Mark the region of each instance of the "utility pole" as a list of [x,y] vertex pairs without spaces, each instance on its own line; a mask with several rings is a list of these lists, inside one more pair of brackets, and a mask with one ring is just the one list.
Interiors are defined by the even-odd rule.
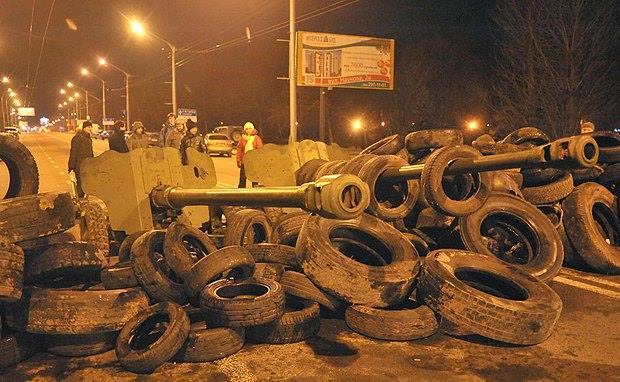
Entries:
[[2,104],[1,109],[2,107],[2,127],[0,130],[0,131],[4,131],[4,129],[6,126],[6,118],[4,104],[4,95],[2,95],[0,103]]
[[87,90],[85,90],[85,97],[86,115],[86,119],[90,120],[89,107],[89,95]]
[[102,127],[106,118],[106,99],[105,82],[102,78],[101,80],[102,84],[102,114],[103,112],[102,119]]
[[125,74],[126,96],[126,123],[126,127],[127,131],[130,131],[130,119],[129,112],[130,114],[129,107],[130,107],[129,102],[129,76],[126,72]]
[[324,142],[325,142],[326,112],[325,101],[327,89],[322,87],[320,89],[319,87],[320,93],[320,102],[319,107],[320,105],[319,112],[320,116],[319,133],[319,141]]
[[295,27],[295,0],[290,0],[289,3],[290,14],[289,21],[290,25],[289,36],[289,88],[290,110],[290,130],[289,143],[293,143],[297,141],[297,114],[296,91],[296,79],[295,56],[296,30]]
[[176,83],[176,53],[177,49],[176,46],[172,45],[173,44],[168,43],[171,50],[172,75],[172,100],[173,112],[176,116],[177,112],[177,104]]

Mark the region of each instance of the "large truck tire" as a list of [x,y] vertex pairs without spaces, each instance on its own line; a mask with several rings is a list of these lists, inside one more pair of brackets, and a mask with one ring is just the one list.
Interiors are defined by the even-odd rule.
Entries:
[[1,198],[4,199],[37,194],[39,187],[39,174],[37,165],[33,156],[27,147],[14,138],[0,135],[0,161],[4,162],[8,170],[10,179],[8,188],[6,194]]

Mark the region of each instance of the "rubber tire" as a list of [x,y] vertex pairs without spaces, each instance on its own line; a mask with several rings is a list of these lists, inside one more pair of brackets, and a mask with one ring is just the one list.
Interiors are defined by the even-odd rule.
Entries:
[[100,274],[102,267],[102,258],[98,257],[97,252],[97,248],[91,243],[75,241],[63,243],[54,244],[38,255],[28,256],[25,266],[24,275],[25,281],[30,284],[54,285],[58,281],[81,283],[98,282],[100,279]]
[[415,154],[418,150],[439,148],[444,146],[459,145],[463,144],[463,135],[461,131],[456,129],[429,129],[425,130],[422,130],[409,133],[405,138],[405,145],[410,154]]
[[4,200],[0,200],[0,232],[12,242],[17,242],[39,238],[45,236],[62,232],[72,227],[75,223],[76,212],[73,202],[69,193],[44,193],[36,195],[26,196]]
[[556,181],[560,179],[564,176],[565,171],[555,168],[546,168],[542,169],[538,168],[533,168],[529,169],[522,169],[521,172],[523,179],[522,188],[529,187],[535,187],[551,183]]
[[[593,215],[593,208],[595,204],[599,203],[609,208],[609,213],[617,214],[617,198],[608,190],[599,184],[589,182],[578,186],[562,203],[564,211],[563,222],[565,227],[571,227],[566,232],[577,253],[588,265],[598,272],[608,274],[620,274],[620,247],[607,243],[604,236],[600,233]],[[611,224],[613,224],[616,235],[620,232],[617,215],[613,215]]]
[[9,172],[9,184],[6,194],[1,198],[4,199],[18,197],[37,194],[39,189],[39,174],[37,165],[35,159],[27,147],[16,139],[11,137],[0,135],[0,161],[4,162]]
[[194,264],[186,276],[184,282],[184,287],[188,295],[192,298],[198,296],[203,289],[210,283],[224,277],[232,271],[235,270],[239,279],[250,278],[254,273],[255,261],[246,248],[238,246],[229,246],[215,251],[204,257]]
[[125,261],[102,269],[100,276],[104,288],[108,290],[137,287],[139,283],[135,276],[135,274],[130,261]]
[[[421,276],[418,283],[418,297],[438,314],[464,329],[495,340],[521,345],[534,345],[542,342],[549,337],[560,316],[562,308],[562,300],[548,285],[495,258],[471,252],[456,250],[436,250],[426,257]],[[495,279],[500,279],[510,283],[512,288],[519,289],[525,297],[521,301],[505,298],[499,298],[468,285],[455,276],[461,271],[475,271],[484,275],[493,275]],[[496,285],[486,286],[492,288]]]
[[276,263],[256,263],[254,270],[254,277],[268,279],[273,280],[279,282],[287,267],[285,265]]
[[118,331],[134,315],[148,306],[148,297],[139,289],[93,290],[44,289],[33,287],[26,287],[22,299],[18,302],[5,304],[5,310],[7,325],[16,330],[44,334],[87,334],[99,332]]
[[602,174],[596,180],[596,182],[600,183],[608,188],[615,187],[617,188],[620,184],[620,163],[616,164],[607,165]]
[[406,300],[397,307],[388,309],[381,309],[373,308],[361,305],[353,305],[348,307],[345,312],[345,321],[348,327],[354,331],[367,337],[383,340],[392,341],[408,341],[428,337],[437,332],[438,328],[438,323],[434,313],[431,309],[424,305],[417,304],[416,307],[411,300]]
[[210,238],[204,233],[198,229],[178,222],[173,222],[166,230],[164,242],[164,255],[167,263],[170,267],[180,278],[185,279],[189,273],[194,264],[202,258],[192,255],[184,245],[184,241],[190,238],[193,246],[198,246],[202,253],[203,257],[217,250],[217,248]]
[[[420,265],[419,257],[412,243],[392,226],[375,217],[365,214],[357,218],[343,221],[311,216],[304,225],[298,240],[296,250],[299,255],[303,256],[302,265],[305,274],[318,286],[332,295],[351,303],[379,307],[391,306],[407,298],[413,289],[413,283],[419,271]],[[392,262],[383,266],[371,266],[346,257],[330,240],[330,231],[343,228],[360,232],[379,242],[390,254]]]
[[543,145],[550,142],[550,137],[541,130],[535,127],[523,127],[514,131],[509,134],[500,142],[518,145],[532,145],[536,146]]
[[404,144],[403,140],[399,134],[395,134],[384,138],[368,146],[361,151],[359,155],[371,154],[378,155],[397,155],[400,150],[404,148]]
[[141,236],[145,233],[150,231],[144,230],[142,231],[138,231],[126,236],[120,245],[118,252],[119,262],[130,261],[131,257],[131,248],[134,242]]
[[[573,181],[575,186],[587,182],[596,182],[599,178],[605,171],[603,167],[599,166],[589,168],[581,169],[572,169],[571,173],[573,177]],[[620,177],[616,176],[616,183]],[[602,181],[598,183],[603,183]],[[606,167],[609,168],[610,166]],[[617,167],[620,168],[620,166]]]
[[535,205],[550,204],[560,201],[569,195],[572,191],[574,187],[572,176],[570,172],[565,172],[562,178],[554,182],[545,185],[534,187],[526,187],[521,189],[524,199]]
[[359,154],[351,159],[340,169],[342,174],[347,174],[358,175],[361,168],[370,160],[376,157],[378,155],[370,154]]
[[[415,205],[419,194],[419,182],[415,180],[408,180],[401,182],[385,184],[378,183],[378,179],[385,170],[389,168],[395,168],[404,166],[409,164],[403,159],[397,156],[385,155],[383,156],[378,156],[367,161],[360,169],[357,175],[361,180],[368,184],[371,191],[370,203],[366,211],[371,214],[383,220],[390,221],[401,219],[408,215]],[[378,191],[382,188],[387,189],[399,197],[397,203],[381,201],[377,198]]]
[[16,364],[24,360],[29,358],[36,353],[39,347],[39,336],[27,333],[14,333],[8,336],[3,336],[0,340],[0,370]]
[[189,336],[181,348],[173,358],[174,361],[181,362],[190,362],[194,363],[209,362],[224,358],[233,354],[242,349],[245,343],[245,329],[241,327],[237,328],[208,328],[204,322],[200,322],[191,324]]
[[81,240],[93,244],[97,250],[96,255],[102,259],[104,259],[110,255],[110,245],[108,231],[109,225],[107,208],[101,207],[106,205],[102,201],[88,200],[80,206],[82,211],[83,228],[81,236]]
[[459,219],[459,225],[460,235],[465,247],[471,251],[492,257],[498,257],[487,246],[482,237],[480,229],[484,220],[491,214],[502,213],[516,217],[531,229],[531,233],[537,236],[538,244],[538,249],[531,262],[521,265],[513,262],[512,266],[542,281],[550,280],[558,274],[561,269],[564,257],[563,248],[560,236],[551,222],[538,208],[519,198],[506,194],[492,194],[484,205],[478,211]]
[[314,180],[317,181],[324,176],[338,174],[340,173],[340,169],[347,163],[343,160],[332,160],[334,161],[329,161],[320,166],[317,170],[314,176]]
[[287,215],[278,222],[273,229],[272,242],[277,244],[281,244],[295,247],[302,226],[310,215],[308,212],[295,212]]
[[22,241],[15,243],[23,249],[26,255],[37,255],[51,245],[59,243],[63,243],[73,241],[79,241],[79,230],[77,225],[69,230],[59,233],[30,240]]
[[300,269],[301,259],[295,252],[295,247],[287,245],[266,243],[262,243],[258,244],[254,244],[246,247],[256,262],[281,264],[296,269]]
[[[272,227],[265,213],[262,211],[251,209],[244,209],[234,214],[227,222],[227,228],[224,235],[224,246],[236,245],[241,246],[260,243],[261,242],[271,242],[272,232]],[[255,225],[260,226],[265,235],[264,240],[257,242],[253,234],[248,231],[252,230]],[[251,241],[246,243],[246,239]]]
[[117,331],[113,332],[109,332],[89,334],[71,335],[57,335],[51,334],[42,336],[43,343],[47,352],[55,355],[69,357],[80,357],[93,355],[103,353],[113,349],[118,335]]
[[173,301],[181,305],[188,303],[188,297],[185,293],[182,283],[176,282],[158,269],[154,263],[153,255],[158,254],[163,254],[163,247],[165,231],[157,230],[153,230],[144,234],[137,239],[132,246],[131,251],[131,263],[136,278],[149,296],[154,300],[160,302],[169,301]]
[[[246,330],[246,336],[249,341],[256,343],[279,344],[283,344],[300,342],[315,336],[318,332],[320,328],[320,313],[319,304],[313,301],[303,300],[290,296],[286,298],[285,304],[286,312],[280,317],[274,321],[267,324],[248,327]],[[289,310],[292,299],[303,306],[301,310]]]
[[492,173],[486,172],[478,173],[478,186],[472,195],[464,200],[456,200],[450,199],[443,189],[442,181],[444,172],[449,163],[457,158],[479,158],[483,156],[476,150],[469,146],[447,146],[435,150],[426,161],[420,181],[423,194],[429,205],[444,214],[457,217],[461,216],[465,216],[478,210],[486,201],[490,193]]
[[[0,238],[0,301],[9,302],[18,301],[22,296],[24,266],[24,255],[23,251],[19,246],[9,243],[4,239]],[[1,323],[0,326],[1,331]]]
[[334,312],[341,311],[344,306],[342,301],[320,290],[305,274],[294,271],[285,271],[279,282],[282,286],[286,294],[310,301],[314,301],[318,303],[322,306]]
[[[200,307],[205,311],[207,318],[207,324],[215,326],[244,327],[259,325],[271,322],[281,317],[284,312],[285,295],[282,286],[273,280],[253,278],[240,281],[222,279],[212,283],[201,291],[200,300]],[[223,288],[232,287],[246,288],[249,285],[259,285],[267,290],[264,294],[251,298],[236,299],[220,297],[216,293]]]
[[300,186],[301,185],[310,182],[314,181],[317,170],[325,163],[327,163],[327,160],[321,159],[310,159],[310,160],[302,164],[300,168],[295,171],[295,175],[296,185]]
[[[151,306],[143,310],[134,316],[122,329],[118,337],[115,348],[115,352],[119,362],[126,369],[135,373],[150,373],[169,360],[179,351],[187,339],[190,331],[190,321],[186,313],[183,308],[176,304],[171,302],[162,302]],[[160,315],[165,315],[168,319],[168,326],[156,342],[149,345],[144,349],[134,350],[129,346],[136,330],[151,317]]]

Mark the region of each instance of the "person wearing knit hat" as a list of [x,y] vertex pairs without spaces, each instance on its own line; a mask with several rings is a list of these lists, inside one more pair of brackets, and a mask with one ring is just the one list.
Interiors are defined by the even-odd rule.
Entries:
[[[244,157],[246,153],[252,150],[263,147],[263,143],[255,128],[253,123],[248,121],[244,125],[244,133],[238,143],[236,158],[238,167],[240,171],[238,188],[246,188],[247,179],[246,179],[244,163]],[[253,187],[257,186],[258,182],[252,182]]]
[[126,143],[125,136],[125,123],[119,120],[114,123],[113,131],[110,135],[108,139],[109,147],[110,150],[115,151],[122,153],[127,153],[129,150]]
[[136,149],[141,148],[145,149],[148,148],[149,142],[149,137],[145,134],[144,130],[144,126],[141,121],[135,121],[132,125],[132,134],[128,137],[127,141],[127,145],[130,151]]
[[70,151],[68,163],[68,173],[74,172],[77,184],[77,196],[83,197],[84,193],[81,186],[80,167],[83,160],[90,157],[94,157],[91,134],[92,132],[92,122],[87,120],[82,123],[82,129],[75,134],[71,141]]
[[199,152],[207,152],[205,143],[204,138],[198,131],[198,126],[190,118],[186,122],[187,131],[184,137],[182,138],[180,147],[182,162],[185,166],[187,163],[187,155],[186,150],[191,147]]

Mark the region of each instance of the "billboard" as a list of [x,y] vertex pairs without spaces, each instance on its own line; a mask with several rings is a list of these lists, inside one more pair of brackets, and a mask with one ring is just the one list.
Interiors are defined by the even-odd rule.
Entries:
[[197,122],[197,111],[196,109],[184,108],[178,108],[177,113],[179,119],[186,121],[191,119],[193,122]]
[[35,116],[35,108],[31,107],[18,107],[18,115],[22,117],[30,117]]
[[302,31],[296,34],[296,56],[297,86],[357,88],[388,90],[393,90],[394,80],[394,40],[378,38]]

